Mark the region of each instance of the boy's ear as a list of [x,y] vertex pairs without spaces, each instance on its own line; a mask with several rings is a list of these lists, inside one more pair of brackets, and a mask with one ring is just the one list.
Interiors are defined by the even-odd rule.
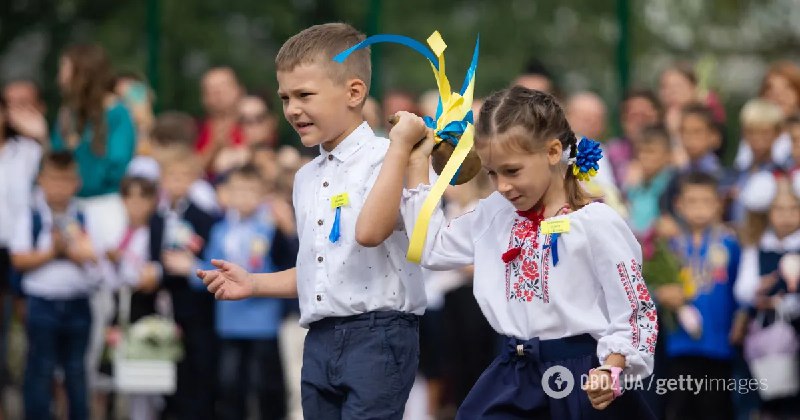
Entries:
[[357,107],[362,106],[365,100],[368,93],[366,84],[363,80],[356,78],[350,79],[346,82],[346,86],[348,90],[348,106],[353,107]]

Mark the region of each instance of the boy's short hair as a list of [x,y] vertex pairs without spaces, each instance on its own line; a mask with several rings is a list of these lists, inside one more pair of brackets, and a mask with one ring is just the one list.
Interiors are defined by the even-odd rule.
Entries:
[[639,142],[646,145],[657,144],[662,146],[667,150],[671,150],[672,146],[670,135],[666,128],[663,124],[656,124],[645,127],[642,131]]
[[324,67],[333,81],[340,83],[354,77],[363,80],[369,92],[371,76],[370,47],[367,47],[354,52],[342,63],[333,62],[334,56],[364,40],[366,36],[350,25],[343,23],[328,23],[310,27],[291,37],[283,44],[276,57],[275,62],[277,71],[290,71],[299,65],[320,62]]
[[779,128],[784,120],[783,112],[779,106],[764,99],[756,98],[746,102],[741,111],[740,115],[740,119],[742,126],[759,125],[770,125]]
[[77,163],[71,151],[62,150],[60,151],[49,151],[42,156],[39,170],[40,174],[45,168],[50,168],[62,171],[70,170],[74,170],[77,164]]
[[163,146],[175,144],[182,144],[190,147],[193,146],[197,138],[197,129],[195,121],[192,117],[185,113],[177,111],[166,111],[158,116],[151,131],[151,138],[156,143]]
[[687,105],[682,109],[682,118],[685,118],[690,115],[698,117],[702,119],[709,129],[711,129],[721,135],[722,129],[714,116],[713,111],[707,106],[703,104],[694,102]]
[[226,179],[229,180],[234,177],[240,177],[249,180],[254,180],[260,182],[264,181],[257,167],[253,163],[249,163],[244,165],[237,167],[229,171],[227,175]]
[[149,179],[141,176],[129,176],[122,179],[120,185],[120,192],[123,197],[129,197],[134,187],[138,188],[142,196],[149,198],[154,198],[157,194],[157,187],[156,183]]
[[679,181],[678,190],[679,195],[685,192],[685,189],[690,186],[708,187],[715,191],[717,191],[719,187],[719,180],[714,176],[706,172],[698,171],[690,172],[682,176]]

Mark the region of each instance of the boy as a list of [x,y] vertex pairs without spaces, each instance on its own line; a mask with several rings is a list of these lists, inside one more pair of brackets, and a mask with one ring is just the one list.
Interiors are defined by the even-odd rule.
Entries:
[[[721,224],[722,202],[718,193],[718,182],[712,175],[703,173],[689,173],[680,180],[676,208],[685,225],[680,234],[671,240],[670,247],[679,258],[681,266],[680,276],[681,284],[662,286],[657,292],[661,305],[677,314],[677,326],[667,335],[666,352],[670,360],[670,370],[674,378],[691,376],[724,382],[732,378],[732,364],[733,350],[729,341],[733,316],[736,309],[733,288],[738,271],[740,250],[735,235]],[[669,394],[668,418],[732,418],[730,393],[722,388],[699,392],[679,391]]]
[[[276,56],[277,78],[285,116],[299,134],[303,144],[310,147],[320,145],[320,155],[300,169],[295,178],[293,196],[300,246],[296,268],[273,274],[250,274],[240,266],[224,261],[212,261],[219,270],[197,272],[218,299],[238,299],[254,296],[300,296],[301,325],[310,328],[305,343],[301,387],[304,416],[309,419],[373,418],[401,419],[418,364],[418,316],[423,313],[426,301],[419,268],[404,259],[408,242],[404,232],[394,232],[373,248],[361,247],[356,240],[355,226],[358,214],[378,174],[389,144],[387,139],[376,137],[362,117],[362,107],[367,95],[371,71],[368,49],[357,50],[343,63],[335,63],[331,57],[365,39],[363,35],[348,25],[336,23],[311,27],[290,38]],[[418,139],[425,137],[425,125],[405,113],[389,137],[412,136]]]
[[[221,353],[219,370],[222,418],[237,419],[250,418],[246,413],[248,391],[252,390],[258,398],[261,419],[282,419],[285,415],[285,396],[277,336],[283,309],[282,300],[271,298],[252,298],[238,301],[217,301],[216,306],[216,330],[221,339]],[[229,207],[226,217],[212,228],[208,245],[205,250],[204,261],[215,259],[225,259],[236,263],[254,272],[274,272],[294,267],[297,253],[297,238],[293,231],[284,232],[277,225],[272,209],[263,205],[265,196],[263,181],[257,169],[250,164],[232,170],[226,178]],[[201,281],[195,280],[195,286],[205,289]],[[204,268],[213,268],[210,263],[203,263]]]
[[191,260],[185,265],[186,259],[180,257],[187,251],[198,257],[201,255],[216,217],[208,213],[196,204],[189,194],[191,187],[201,174],[199,162],[190,149],[182,146],[164,155],[160,162],[161,177],[160,184],[162,199],[159,205],[159,213],[163,219],[153,218],[150,226],[151,240],[162,247],[161,262],[165,270],[161,285],[171,294],[175,322],[181,327],[185,354],[184,358],[178,366],[178,383],[175,404],[181,420],[213,418],[217,352],[217,339],[214,329],[214,300],[207,294],[191,288],[188,279],[192,270]]
[[651,126],[643,130],[636,145],[636,159],[641,170],[642,178],[640,182],[630,187],[627,192],[631,227],[634,233],[638,235],[646,234],[652,227],[659,217],[660,211],[659,205],[661,197],[665,192],[673,177],[673,172],[671,168],[671,141],[668,133],[663,126]]
[[772,171],[778,168],[779,162],[774,161],[772,155],[772,146],[781,134],[784,117],[781,108],[775,104],[762,99],[752,99],[743,106],[740,115],[743,139],[749,147],[752,153],[752,160],[748,166],[737,168],[736,181],[736,194],[732,209],[732,221],[743,224],[745,217],[745,209],[738,197],[738,192],[747,182],[751,175],[760,171]]
[[679,129],[681,146],[688,160],[685,164],[679,165],[676,169],[676,175],[670,183],[661,201],[662,211],[667,216],[674,217],[676,212],[674,205],[678,192],[680,176],[692,172],[701,171],[712,175],[719,181],[723,181],[724,171],[714,151],[721,146],[722,134],[720,127],[715,121],[712,111],[706,106],[699,104],[692,104],[684,108]]
[[33,199],[33,210],[20,218],[10,247],[12,264],[22,273],[22,288],[27,298],[26,330],[29,347],[25,372],[24,395],[25,418],[34,419],[50,418],[53,378],[55,367],[59,364],[64,371],[70,419],[85,419],[89,417],[86,363],[86,355],[92,321],[89,299],[98,286],[101,278],[96,265],[97,258],[93,241],[87,233],[85,218],[74,198],[80,184],[76,163],[71,152],[49,152],[42,159],[38,180],[40,191]]

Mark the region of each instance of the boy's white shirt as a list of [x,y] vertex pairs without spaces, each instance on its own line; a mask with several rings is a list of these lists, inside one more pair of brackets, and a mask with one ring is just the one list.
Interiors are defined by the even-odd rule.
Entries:
[[[79,266],[65,259],[53,260],[35,269],[23,273],[22,289],[26,294],[49,299],[66,299],[91,295],[107,280],[108,268],[104,250],[101,246],[104,235],[96,229],[92,221],[87,216],[83,227],[91,241],[98,259],[98,263],[85,263]],[[42,227],[36,242],[36,250],[47,251],[52,245],[51,229],[53,221],[52,214],[42,192],[37,188],[33,193],[32,208],[38,211],[41,217]],[[32,212],[28,211],[20,216],[16,225],[10,248],[11,253],[25,253],[33,250]],[[79,207],[77,200],[73,199],[65,213],[76,220]]]
[[[359,213],[380,171],[389,143],[388,139],[376,136],[365,121],[360,125],[330,153],[320,147],[320,155],[299,170],[294,179],[293,201],[297,222],[299,249],[297,260],[297,285],[301,316],[300,324],[305,327],[315,321],[328,317],[342,317],[374,311],[396,310],[420,315],[424,312],[426,300],[420,267],[406,260],[408,238],[399,219],[399,214],[385,215],[399,220],[397,228],[380,246],[372,248],[361,247],[355,239],[355,227]],[[331,198],[342,193],[348,194],[349,204],[341,209],[340,236],[336,242],[330,242],[329,235],[335,219],[335,210],[331,208]]]
[[[507,200],[496,192],[480,202],[475,210],[447,222],[440,210],[436,210],[431,220],[422,262],[424,268],[443,270],[474,264],[474,293],[484,315],[495,330],[504,335],[526,340],[535,337],[542,339],[555,339],[587,333],[598,340],[597,356],[602,364],[611,352],[622,354],[626,360],[625,374],[646,376],[652,373],[657,327],[654,308],[641,275],[641,248],[622,218],[606,204],[594,203],[570,214],[557,217],[570,219],[570,230],[560,235],[557,244],[559,263],[553,266],[551,252],[545,252],[543,246],[549,243],[548,235],[539,234],[538,283],[539,296],[533,296],[530,302],[512,298],[509,291],[517,278],[507,267],[501,256],[508,250],[515,219],[523,220]],[[400,206],[407,232],[411,230],[430,186],[424,185],[405,192]]]

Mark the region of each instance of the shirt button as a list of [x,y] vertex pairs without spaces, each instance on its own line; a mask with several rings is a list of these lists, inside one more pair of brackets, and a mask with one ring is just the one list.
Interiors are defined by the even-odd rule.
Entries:
[[324,182],[323,182],[322,186],[324,187],[328,187],[329,183],[326,181]]
[[318,294],[316,295],[316,299],[318,302],[322,300],[322,296]]
[[333,155],[328,155],[327,159],[330,161],[332,161],[334,159]]
[[322,262],[323,261],[323,257],[321,256],[320,255],[317,259],[318,262]]
[[325,223],[324,222],[323,219],[319,219],[317,222],[318,225],[321,226]]

